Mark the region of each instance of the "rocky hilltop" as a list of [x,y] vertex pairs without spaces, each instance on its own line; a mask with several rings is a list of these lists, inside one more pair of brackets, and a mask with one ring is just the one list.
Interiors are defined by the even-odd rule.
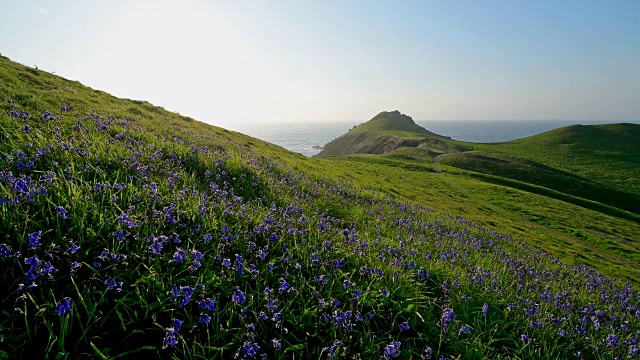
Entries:
[[445,141],[451,138],[431,132],[416,124],[412,118],[396,110],[394,111],[385,111],[380,113],[367,122],[356,126],[343,135],[326,144],[323,149],[316,157],[338,156],[358,153],[371,154],[382,154],[391,152],[404,147],[427,147],[431,149],[438,149],[447,152],[451,145]]

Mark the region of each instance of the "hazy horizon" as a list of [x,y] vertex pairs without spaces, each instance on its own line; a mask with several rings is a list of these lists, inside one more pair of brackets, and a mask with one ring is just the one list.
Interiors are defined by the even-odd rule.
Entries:
[[309,121],[365,122],[381,111],[397,109],[419,120],[480,121],[534,120],[539,121],[602,121],[633,122],[640,120],[640,26],[636,18],[640,10],[640,1],[583,1],[512,3],[505,1],[409,2],[310,2],[280,1],[258,2],[224,1],[212,2],[192,0],[176,4],[168,1],[116,1],[105,3],[33,0],[2,5],[7,15],[0,27],[0,53],[15,61],[49,71],[119,97],[144,100],[208,123],[223,126]]

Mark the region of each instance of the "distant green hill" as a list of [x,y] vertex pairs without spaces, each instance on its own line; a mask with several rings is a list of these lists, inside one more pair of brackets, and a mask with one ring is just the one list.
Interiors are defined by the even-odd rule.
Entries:
[[326,144],[323,150],[315,157],[322,157],[355,154],[382,154],[389,153],[402,148],[425,148],[441,152],[447,152],[463,150],[458,143],[447,137],[429,131],[416,124],[411,117],[396,111],[383,111],[367,122],[356,126],[343,135]]
[[365,132],[374,132],[379,134],[410,138],[417,138],[426,136],[430,136],[450,139],[448,138],[429,131],[418,125],[414,121],[410,116],[401,113],[397,110],[392,111],[384,111],[380,113],[367,122],[354,127],[347,133],[355,134]]
[[477,144],[475,149],[496,153],[508,154],[524,158],[565,171],[569,172],[624,192],[640,194],[640,125],[624,123],[601,125],[575,125],[557,129],[533,136],[508,142],[493,144]]

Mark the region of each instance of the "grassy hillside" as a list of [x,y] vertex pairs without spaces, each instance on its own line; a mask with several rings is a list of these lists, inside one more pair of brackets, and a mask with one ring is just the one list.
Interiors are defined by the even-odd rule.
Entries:
[[470,145],[454,141],[449,138],[433,133],[416,124],[410,116],[402,114],[398,110],[389,112],[381,112],[370,120],[351,129],[346,133],[325,145],[323,150],[314,157],[323,157],[356,154],[386,154],[404,148],[424,148],[432,151],[445,152],[465,150]]
[[[640,326],[639,295],[633,286],[607,276],[587,266],[564,261],[531,245],[557,246],[553,251],[564,257],[587,254],[598,268],[626,276],[635,274],[636,254],[636,224],[528,193],[478,181],[468,176],[433,171],[438,164],[401,153],[378,158],[367,156],[308,159],[275,146],[168,112],[145,102],[119,99],[52,75],[16,64],[3,57],[0,61],[0,234],[0,284],[0,358],[274,358],[463,358],[467,359],[546,358],[603,358],[637,356]],[[592,220],[582,242],[564,232],[585,226],[584,218]],[[611,230],[618,234],[606,250],[597,239]],[[526,241],[495,230],[517,228]],[[458,216],[463,213],[496,226],[484,226]],[[545,215],[556,230],[537,220]]]
[[[441,164],[447,165],[484,174],[515,180],[543,187],[576,197],[590,200],[640,215],[640,194],[620,190],[547,165],[540,164],[530,160],[507,155],[482,152],[465,152],[449,154],[438,159]],[[607,167],[617,167],[614,162]],[[489,181],[493,177],[483,177]],[[640,219],[631,215],[630,219]],[[600,170],[605,170],[602,165]]]
[[634,124],[608,124],[606,125],[576,125],[554,130],[530,137],[504,143],[492,144],[479,144],[475,147],[480,150],[497,153],[509,154],[528,159],[568,172],[626,193],[640,194],[640,125]]

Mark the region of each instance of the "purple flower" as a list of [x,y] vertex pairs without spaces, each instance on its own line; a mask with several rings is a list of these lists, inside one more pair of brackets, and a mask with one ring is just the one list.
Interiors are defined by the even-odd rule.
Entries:
[[521,334],[521,339],[525,344],[530,342],[530,340],[529,336],[525,334]]
[[206,323],[204,324],[209,324],[211,320],[211,318],[210,316],[206,314],[202,314],[200,317],[199,322]]
[[173,255],[173,261],[180,263],[186,259],[187,258],[187,254],[186,253],[183,249],[179,248],[176,248],[176,250]]
[[280,340],[276,339],[273,339],[272,341],[273,347],[274,347],[278,350],[282,349],[281,348],[281,344]]
[[79,246],[74,244],[71,241],[69,242],[71,246],[65,252],[65,254],[73,254],[79,250]]
[[281,294],[285,291],[289,290],[290,286],[288,282],[285,279],[281,278],[280,281],[279,293]]
[[482,308],[482,312],[485,317],[488,314],[489,308],[488,304],[485,303]]
[[137,223],[129,218],[126,214],[122,213],[117,219],[120,223],[128,227],[128,228],[132,228],[137,227]]
[[216,311],[215,304],[215,299],[207,298],[207,299],[199,301],[199,305],[200,309],[209,311],[214,312]]
[[459,335],[465,333],[471,333],[471,329],[466,325],[465,325],[461,326],[461,327],[459,331]]
[[171,290],[172,298],[171,297],[170,302],[174,302],[177,298],[179,295],[179,291],[176,285],[173,285]]
[[120,241],[124,241],[125,239],[125,237],[122,231],[121,230],[117,230],[114,232],[114,236]]
[[260,346],[259,345],[255,343],[245,342],[243,346],[242,347],[244,355],[243,358],[250,358],[255,356],[260,348]]
[[42,231],[38,231],[29,235],[28,238],[29,245],[29,249],[34,249],[42,244],[40,242]]
[[28,181],[24,179],[20,178],[16,180],[13,186],[14,191],[20,193],[26,193],[29,191],[28,186]]
[[614,334],[610,334],[606,339],[607,343],[610,348],[617,348],[619,345],[619,337]]
[[179,290],[184,292],[184,294],[183,299],[180,305],[180,307],[183,307],[188,304],[194,292],[194,288],[189,286],[181,286]]
[[403,322],[403,323],[399,325],[399,329],[401,333],[402,332],[410,329],[409,324],[408,326],[408,322]]
[[166,348],[170,346],[173,347],[177,344],[177,340],[176,335],[180,330],[181,326],[184,322],[178,319],[174,319],[173,326],[165,329],[166,333],[165,340],[164,338],[163,344],[163,348]]
[[236,287],[236,292],[233,296],[232,294],[232,301],[233,301],[240,304],[244,303],[246,300],[244,293],[241,291],[239,287]]
[[69,298],[64,298],[63,300],[57,303],[56,313],[60,316],[62,316],[71,311],[71,304],[69,300]]
[[393,342],[385,347],[384,349],[383,356],[384,359],[389,359],[394,358],[400,355],[401,351],[400,349],[401,345],[401,342],[395,341],[397,342]]
[[448,333],[448,325],[451,323],[456,321],[456,315],[452,308],[446,307],[444,307],[442,315],[440,320],[437,325],[443,327],[444,331]]
[[235,265],[236,271],[239,275],[243,275],[244,271],[243,259],[240,255],[236,254],[235,255]]
[[123,283],[124,282],[118,282],[113,279],[109,278],[107,278],[104,282],[104,284],[108,285],[108,290],[112,290],[116,287],[116,291],[119,292],[122,290],[121,287]]

